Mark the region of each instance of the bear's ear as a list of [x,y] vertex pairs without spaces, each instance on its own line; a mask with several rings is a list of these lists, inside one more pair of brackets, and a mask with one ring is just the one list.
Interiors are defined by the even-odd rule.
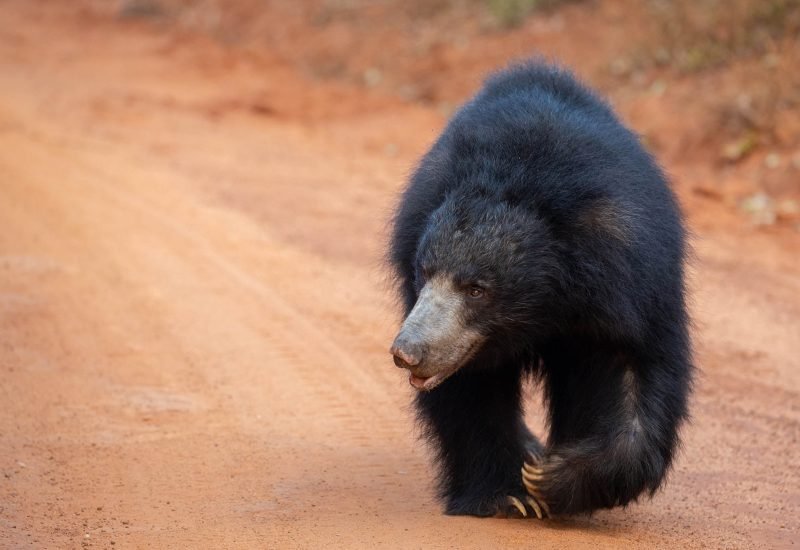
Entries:
[[625,244],[629,244],[632,237],[631,222],[626,212],[609,198],[601,198],[593,201],[580,212],[578,219],[578,224],[583,229],[598,234],[608,235]]

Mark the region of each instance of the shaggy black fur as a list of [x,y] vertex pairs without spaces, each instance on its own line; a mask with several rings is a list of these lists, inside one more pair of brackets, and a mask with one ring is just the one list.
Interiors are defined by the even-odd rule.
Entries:
[[519,472],[528,451],[542,449],[522,419],[521,382],[526,375],[542,380],[549,409],[550,434],[538,465],[546,472],[538,488],[553,514],[574,514],[630,503],[643,493],[652,495],[662,484],[678,444],[678,429],[686,416],[692,369],[684,294],[685,235],[680,211],[663,173],[632,132],[624,127],[606,103],[563,69],[533,61],[496,74],[474,98],[457,113],[415,171],[396,211],[389,255],[407,316],[427,276],[443,271],[465,285],[477,281],[487,289],[487,299],[468,307],[466,322],[488,336],[487,342],[469,363],[431,392],[417,394],[416,406],[425,431],[439,454],[441,494],[448,514],[493,515],[504,511],[506,495],[526,496]]

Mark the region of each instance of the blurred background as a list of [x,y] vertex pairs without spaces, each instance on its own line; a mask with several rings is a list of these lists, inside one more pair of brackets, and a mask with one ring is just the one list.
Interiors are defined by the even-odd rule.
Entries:
[[796,0],[648,0],[644,1],[552,0],[436,0],[390,1],[329,0],[294,2],[251,0],[223,1],[125,0],[118,2],[95,2],[94,11],[118,18],[148,20],[165,27],[201,32],[228,47],[269,51],[297,69],[310,84],[335,81],[434,109],[446,116],[477,88],[486,74],[514,60],[538,54],[567,64],[605,93],[650,146],[669,165],[690,165],[711,171],[698,176],[695,192],[739,208],[754,225],[795,224],[799,221],[800,127],[800,3]]
[[[3,0],[0,11],[0,474],[0,547],[486,548],[581,547],[791,548],[798,543],[800,394],[800,0],[195,0]],[[414,426],[408,383],[387,352],[399,320],[383,262],[387,222],[408,174],[451,115],[494,69],[536,55],[567,65],[605,95],[669,173],[694,236],[689,281],[698,377],[683,449],[666,488],[649,501],[592,516],[541,522],[445,517],[434,497],[432,461]],[[545,432],[538,388],[531,387],[527,421],[541,434]]]

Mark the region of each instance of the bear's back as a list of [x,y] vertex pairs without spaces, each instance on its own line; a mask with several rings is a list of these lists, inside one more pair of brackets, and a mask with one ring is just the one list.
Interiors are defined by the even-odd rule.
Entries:
[[574,213],[599,200],[613,203],[616,209],[636,218],[646,218],[648,213],[659,212],[652,220],[641,219],[637,229],[646,232],[661,233],[679,231],[680,217],[675,199],[661,170],[635,134],[623,125],[605,102],[566,70],[537,62],[530,62],[501,71],[488,79],[483,89],[453,117],[441,138],[420,168],[424,171],[426,162],[435,161],[437,174],[447,174],[447,181],[439,191],[439,197],[449,192],[489,195],[516,205],[527,206],[546,215],[556,224],[571,225]]

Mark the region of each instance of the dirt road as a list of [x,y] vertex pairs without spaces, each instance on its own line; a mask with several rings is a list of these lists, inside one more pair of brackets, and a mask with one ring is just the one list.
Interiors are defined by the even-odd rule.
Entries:
[[[652,501],[582,519],[541,522],[445,517],[432,497],[430,465],[410,419],[408,382],[386,353],[397,319],[383,281],[380,261],[386,217],[409,166],[444,123],[439,113],[333,83],[313,84],[268,53],[232,52],[201,38],[168,33],[141,24],[100,21],[80,25],[75,14],[8,1],[0,9],[0,476],[0,547],[484,548],[577,547],[797,547],[800,510],[800,360],[800,273],[798,241],[705,221],[710,214],[687,200],[691,220],[698,220],[693,300],[700,376],[684,448],[668,486]],[[541,426],[533,403],[530,422]]]

